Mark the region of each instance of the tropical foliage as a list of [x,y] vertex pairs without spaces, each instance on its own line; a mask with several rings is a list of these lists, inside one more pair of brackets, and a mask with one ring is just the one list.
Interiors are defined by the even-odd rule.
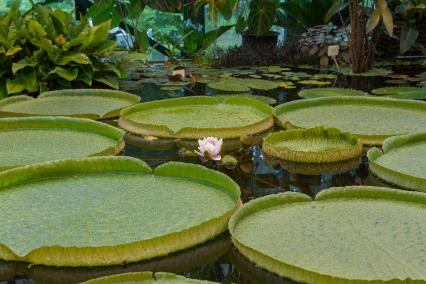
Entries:
[[108,33],[111,23],[108,21],[92,27],[84,17],[79,23],[74,21],[72,15],[59,9],[53,10],[49,7],[36,5],[25,15],[21,14],[16,2],[7,15],[0,18],[0,63],[2,67],[0,74],[0,91],[3,96],[20,93],[32,93],[49,89],[57,89],[84,86],[92,86],[96,82],[114,88],[118,88],[118,79],[126,75],[120,66],[124,62],[119,59],[115,62],[111,62],[111,57],[104,56],[116,45],[114,41],[108,39]]
[[426,0],[400,0],[401,2],[397,8],[397,12],[404,17],[404,23],[401,28],[400,41],[400,53],[403,54],[405,53],[417,44],[417,45],[421,45],[418,43],[419,33],[418,27],[422,20],[426,19]]

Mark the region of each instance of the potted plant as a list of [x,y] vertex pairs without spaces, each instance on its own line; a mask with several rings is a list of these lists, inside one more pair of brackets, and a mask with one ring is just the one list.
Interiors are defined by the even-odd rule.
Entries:
[[249,5],[249,13],[247,17],[240,15],[236,25],[237,32],[241,33],[243,38],[243,45],[266,46],[277,45],[278,33],[271,31],[273,25],[279,22],[279,18],[284,16],[284,14],[280,7],[280,0],[252,0]]

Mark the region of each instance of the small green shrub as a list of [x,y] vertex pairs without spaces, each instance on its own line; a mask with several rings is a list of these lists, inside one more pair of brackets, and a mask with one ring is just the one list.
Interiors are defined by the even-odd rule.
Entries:
[[25,14],[21,14],[15,1],[7,15],[0,17],[0,97],[20,93],[33,93],[50,89],[74,88],[91,86],[94,81],[113,88],[118,88],[118,79],[124,75],[124,71],[120,67],[123,62],[116,57],[109,53],[116,43],[108,38],[108,34],[110,27],[110,20],[92,27],[84,17],[78,22],[74,21],[72,15],[60,9],[53,10],[47,6],[33,5],[32,9]]

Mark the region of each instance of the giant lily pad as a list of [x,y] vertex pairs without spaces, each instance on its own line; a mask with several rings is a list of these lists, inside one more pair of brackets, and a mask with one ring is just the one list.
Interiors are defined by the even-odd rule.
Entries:
[[196,139],[211,136],[226,138],[237,138],[244,135],[262,132],[273,126],[272,108],[266,104],[259,101],[247,98],[237,97],[222,100],[211,97],[188,97],[157,101],[139,104],[123,110],[119,121],[119,125],[130,132],[140,135],[170,138],[175,138]]
[[329,163],[352,159],[360,155],[362,151],[362,144],[354,137],[348,133],[342,133],[338,130],[333,128],[325,129],[322,127],[307,129],[297,129],[272,133],[265,138],[263,144],[263,151],[270,156],[284,160],[308,163]]
[[[119,264],[148,259],[169,254],[202,243],[226,230],[227,221],[239,203],[239,188],[230,178],[223,174],[197,165],[172,162],[158,167],[152,174],[150,168],[143,162],[137,159],[126,157],[97,157],[91,158],[63,160],[16,168],[0,173],[0,202],[2,206],[0,217],[2,228],[0,232],[0,259],[11,261],[22,261],[37,264],[60,266],[95,266]],[[206,207],[207,203],[216,205]]]
[[110,155],[116,155],[124,149],[123,131],[107,124],[85,119],[60,117],[30,117],[28,118],[6,118],[0,119],[0,170],[4,170],[13,167],[67,158],[81,158],[87,156]]
[[312,89],[307,89],[301,90],[298,94],[299,97],[306,98],[308,99],[311,98],[332,97],[337,96],[364,96],[368,95],[367,93],[357,90],[341,88],[310,88]]
[[426,99],[426,88],[412,87],[385,87],[383,88],[379,88],[372,91],[373,94],[377,95],[381,95],[394,98],[401,99],[416,99],[421,100]]
[[61,116],[80,117],[94,119],[108,119],[118,117],[121,109],[137,103],[141,100],[138,96],[124,92],[111,90],[89,89],[74,89],[70,90],[62,90],[43,93],[36,99],[29,96],[14,96],[0,101],[0,116],[6,117],[21,116]]
[[332,127],[337,128],[341,131],[351,133],[360,139],[363,144],[382,144],[383,140],[391,136],[426,131],[426,102],[407,100],[400,100],[388,98],[364,97],[331,97],[327,98],[320,98],[295,101],[281,105],[275,108],[275,113],[279,125],[287,129],[296,128],[309,128],[317,126]]
[[216,282],[205,281],[192,279],[170,273],[166,273],[140,272],[132,272],[134,273],[129,273],[107,276],[87,281],[81,284],[114,284],[121,283],[144,284],[153,284],[157,283],[164,284],[211,284],[216,283]]
[[248,78],[244,79],[240,78],[227,78],[225,79],[209,83],[208,86],[213,89],[224,91],[233,92],[246,92],[251,89],[264,90],[270,90],[278,88],[279,84],[276,82],[265,80]]
[[306,195],[298,193],[284,193],[261,198],[247,203],[233,215],[229,223],[232,240],[237,249],[252,262],[261,267],[285,277],[305,283],[420,283],[426,279],[426,267],[424,263],[426,240],[423,235],[426,230],[426,218],[420,218],[426,214],[426,194],[379,187],[356,187],[334,188],[323,191],[313,201]]
[[370,149],[367,154],[370,161],[370,169],[375,175],[389,183],[397,185],[401,187],[415,190],[426,191],[426,133],[420,133],[418,134],[404,135],[385,139],[383,146],[383,151],[377,148]]

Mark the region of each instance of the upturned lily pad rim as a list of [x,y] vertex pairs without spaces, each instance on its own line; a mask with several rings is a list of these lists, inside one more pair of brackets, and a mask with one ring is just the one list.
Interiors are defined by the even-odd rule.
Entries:
[[[334,128],[314,127],[316,128],[302,129],[296,129],[271,133],[264,139],[262,149],[268,155],[284,160],[306,163],[327,163],[336,162],[353,159],[362,153],[363,145],[359,140],[348,132],[342,133],[338,129]],[[285,141],[310,139],[314,140],[318,139],[331,140],[329,139],[340,140],[348,145],[343,149],[334,149],[323,151],[299,151],[293,150],[287,147],[281,147],[277,148],[275,144]]]
[[[45,98],[69,96],[76,97],[82,97],[93,96],[111,98],[117,98],[129,101],[129,105],[137,104],[140,100],[140,97],[136,95],[126,92],[116,90],[104,89],[69,89],[65,90],[60,90],[50,91],[42,93],[36,98],[26,95],[21,95],[13,96],[0,100],[0,117],[16,117],[39,116],[54,116],[50,114],[26,113],[2,111],[1,108],[7,105],[25,101],[37,100]],[[65,116],[69,117],[84,118],[101,120],[102,119],[111,119],[119,116],[120,109],[112,110],[102,115],[91,113],[86,113],[67,115]],[[65,115],[57,115],[61,117]]]
[[[275,207],[284,206],[288,204],[300,203],[316,201],[325,201],[335,199],[342,199],[346,200],[354,198],[359,199],[375,199],[417,203],[426,205],[426,194],[418,192],[412,192],[383,187],[359,186],[347,186],[345,187],[335,187],[324,190],[319,193],[314,200],[306,194],[294,192],[290,192],[275,194],[252,200],[238,209],[231,218],[228,224],[228,228],[230,232],[232,241],[240,253],[247,257],[250,261],[267,270],[278,274],[283,277],[289,278],[302,283],[325,283],[329,284],[358,283],[370,283],[370,281],[364,281],[360,279],[349,279],[341,278],[330,275],[325,275],[306,270],[301,267],[294,266],[280,261],[240,242],[236,236],[235,230],[239,222],[250,215],[255,214],[263,210],[269,210]],[[407,279],[396,279],[386,280],[376,279],[373,283],[406,283],[411,280],[414,284],[422,281]]]
[[[310,93],[328,91],[332,91],[338,93],[338,92],[351,93],[351,95],[343,95],[344,97],[353,96],[369,96],[369,94],[365,92],[359,90],[344,88],[330,87],[326,87],[328,88],[315,88],[303,89],[298,92],[299,97],[308,99],[310,98],[331,97],[331,96],[310,95],[312,94]],[[335,95],[338,96],[340,95]]]
[[[197,139],[212,136],[223,138],[237,138],[247,134],[254,134],[262,132],[272,127],[274,123],[273,112],[273,108],[265,103],[249,98],[237,97],[227,98],[223,100],[217,99],[213,97],[203,96],[193,96],[189,97],[185,97],[154,101],[139,104],[123,109],[119,121],[119,126],[131,133],[144,136],[152,136],[166,138]],[[236,128],[201,128],[185,127],[176,132],[174,132],[165,125],[158,125],[133,122],[128,116],[133,113],[145,110],[160,108],[172,108],[178,106],[203,105],[216,105],[218,104],[225,104],[242,106],[242,107],[255,109],[265,114],[266,118],[254,124]]]
[[[89,154],[92,156],[116,155],[123,151],[125,146],[124,139],[125,131],[107,124],[88,119],[53,116],[43,116],[41,117],[24,117],[4,118],[0,118],[0,132],[4,130],[19,129],[27,130],[30,129],[55,129],[72,130],[96,134],[107,137],[117,142],[116,146],[105,149],[97,153]],[[0,171],[20,166],[24,166],[24,164],[20,165],[14,166],[4,166],[0,165]]]
[[179,162],[170,162],[162,165],[153,170],[143,161],[135,158],[127,157],[92,157],[94,158],[67,159],[25,166],[8,170],[0,173],[0,190],[10,187],[45,179],[67,177],[80,174],[111,173],[124,172],[131,174],[143,174],[159,176],[174,177],[178,179],[186,179],[211,185],[219,190],[223,190],[229,197],[235,201],[235,207],[222,215],[193,227],[176,232],[171,232],[162,236],[135,242],[113,246],[79,247],[48,246],[37,248],[22,256],[18,256],[8,247],[0,242],[0,259],[8,261],[17,261],[43,265],[76,267],[87,266],[107,266],[140,261],[162,256],[198,245],[225,231],[228,220],[235,210],[241,203],[239,186],[225,174],[198,165]]
[[422,87],[415,87],[409,86],[411,87],[386,87],[378,88],[371,91],[375,95],[388,97],[397,98],[411,99],[408,95],[406,96],[400,94],[403,92],[412,93],[417,94],[415,93],[420,93],[424,96],[417,97],[414,94],[412,99],[422,99],[426,98],[426,88]]
[[368,150],[367,155],[370,165],[370,171],[375,175],[381,179],[388,183],[405,189],[416,190],[426,192],[426,179],[397,171],[383,165],[376,163],[377,159],[384,155],[388,152],[395,149],[403,147],[408,144],[422,141],[426,143],[426,133],[418,133],[414,134],[410,134],[397,136],[389,138],[385,140],[383,145],[382,150],[378,148],[372,148]]
[[[181,283],[185,282],[189,284],[212,284],[217,282],[212,282],[208,281],[192,279],[171,273],[161,272],[129,272],[131,273],[126,273],[107,276],[102,277],[86,281],[80,284],[110,284],[127,283],[131,281],[131,283],[137,283],[142,280],[145,283],[166,283],[163,281],[167,281],[167,283],[173,283],[175,279]],[[146,281],[153,281],[151,282],[145,282]]]
[[[347,96],[345,97],[330,97],[307,99],[293,101],[279,105],[274,108],[274,116],[275,116],[277,125],[288,130],[302,128],[288,120],[284,120],[279,118],[280,115],[296,110],[305,108],[323,106],[321,105],[340,104],[346,104],[351,103],[360,105],[364,104],[368,105],[375,104],[379,104],[382,106],[386,106],[411,109],[414,109],[426,111],[426,102],[411,100],[368,96]],[[355,137],[359,138],[364,145],[381,145],[385,139],[395,135],[396,134],[380,135],[369,135],[352,133]]]

